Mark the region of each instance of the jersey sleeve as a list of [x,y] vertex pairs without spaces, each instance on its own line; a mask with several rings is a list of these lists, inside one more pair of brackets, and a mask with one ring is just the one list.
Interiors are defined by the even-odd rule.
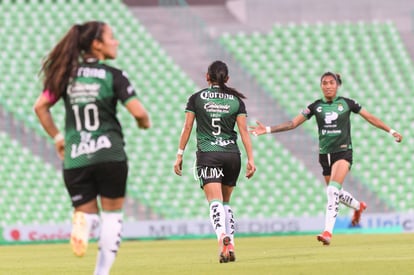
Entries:
[[239,107],[238,114],[236,115],[246,115],[247,117],[247,113],[245,103],[244,104],[243,100],[239,99],[239,104],[240,102]]
[[346,98],[344,98],[348,105],[351,111],[355,113],[359,113],[362,108],[362,106],[356,101],[352,99]]
[[194,113],[196,112],[196,108],[195,103],[197,94],[194,94],[188,99],[187,104],[185,110],[185,112],[190,112]]
[[314,103],[309,104],[306,108],[301,111],[301,113],[306,119],[310,119],[314,114],[314,107],[316,103],[317,102],[312,102]]
[[42,93],[48,100],[51,105],[54,105],[59,99],[58,97],[47,89],[45,89]]
[[113,81],[114,88],[114,92],[119,100],[124,104],[130,99],[134,97],[136,97],[136,93],[125,72],[121,71],[117,71],[114,75],[114,83]]

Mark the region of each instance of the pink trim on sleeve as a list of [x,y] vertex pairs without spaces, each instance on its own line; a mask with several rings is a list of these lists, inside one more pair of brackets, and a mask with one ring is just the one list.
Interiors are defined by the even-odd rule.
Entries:
[[52,93],[47,89],[43,91],[43,95],[48,99],[50,104],[55,104],[58,100],[58,98]]

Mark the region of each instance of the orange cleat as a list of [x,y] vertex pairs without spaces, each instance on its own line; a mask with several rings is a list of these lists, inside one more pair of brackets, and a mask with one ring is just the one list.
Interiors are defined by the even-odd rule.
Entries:
[[230,258],[230,253],[229,249],[231,245],[232,246],[230,243],[231,240],[229,236],[223,234],[223,235],[221,238],[219,243],[221,252],[220,253],[219,258],[219,262],[221,263],[225,263],[229,262]]
[[70,239],[70,243],[73,251],[76,256],[81,257],[85,254],[88,246],[88,241],[89,235],[87,223],[85,216],[86,215],[82,212],[78,211],[74,213],[72,223],[72,230]]
[[326,231],[322,232],[324,233],[318,235],[317,238],[317,240],[323,243],[323,245],[330,245],[331,237],[332,239],[332,234],[330,232]]
[[229,260],[230,262],[234,262],[236,260],[235,251],[234,253],[234,248],[233,244],[229,244],[228,246],[229,254]]
[[359,224],[362,212],[364,212],[367,207],[366,203],[361,201],[359,209],[354,211],[354,214],[352,218],[352,226],[357,226]]

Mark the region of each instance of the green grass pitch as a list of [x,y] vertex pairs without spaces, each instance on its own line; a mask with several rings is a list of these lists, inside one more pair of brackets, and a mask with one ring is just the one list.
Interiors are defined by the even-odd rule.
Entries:
[[[149,274],[178,274],[182,275],[191,274],[252,274],[256,275],[269,274],[345,274],[349,275],[364,274],[414,274],[414,234],[336,234],[333,238],[330,246],[322,246],[313,235],[295,236],[251,237],[241,237],[236,240],[236,262],[220,264],[217,255],[218,249],[215,239],[187,240],[125,241],[122,244],[110,275]],[[87,253],[83,258],[78,258],[73,255],[68,244],[0,245],[0,275],[37,274],[41,275],[56,274],[93,274],[97,247],[96,243],[91,243]]]

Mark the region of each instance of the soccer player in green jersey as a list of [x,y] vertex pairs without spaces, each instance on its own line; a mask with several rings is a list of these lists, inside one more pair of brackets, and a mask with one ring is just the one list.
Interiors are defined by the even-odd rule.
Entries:
[[229,79],[227,65],[221,61],[215,61],[209,66],[206,78],[210,86],[195,93],[188,100],[185,112],[185,120],[180,139],[174,170],[177,175],[182,175],[183,153],[189,139],[195,120],[197,124],[196,130],[197,142],[197,171],[201,187],[204,191],[210,210],[210,220],[216,234],[220,248],[219,262],[235,261],[234,238],[235,222],[233,212],[230,206],[230,198],[237,181],[241,167],[240,152],[237,143],[237,134],[234,128],[236,123],[247,155],[246,177],[251,178],[256,171],[251,142],[247,127],[246,118],[247,112],[243,101],[244,95],[225,84]]
[[[150,120],[146,110],[138,99],[133,88],[124,72],[105,64],[104,60],[116,58],[119,43],[114,37],[110,26],[104,22],[91,21],[73,25],[63,38],[58,42],[44,61],[42,68],[44,89],[33,107],[41,124],[50,137],[54,139],[56,149],[60,158],[63,159],[63,173],[65,184],[74,208],[70,241],[75,255],[82,256],[86,253],[90,231],[100,223],[99,250],[94,274],[108,274],[113,263],[121,241],[122,221],[123,217],[122,210],[126,189],[128,169],[122,130],[116,115],[116,107],[119,100],[136,120],[139,128],[146,129],[150,127]],[[60,133],[49,110],[61,99],[65,102],[65,135]]]
[[315,101],[299,114],[290,121],[274,126],[266,126],[258,121],[256,126],[250,126],[250,132],[254,135],[260,135],[268,133],[273,133],[291,130],[297,127],[313,116],[315,116],[318,127],[319,139],[319,161],[322,167],[324,176],[327,186],[327,200],[325,222],[325,228],[322,234],[318,235],[317,239],[325,245],[329,245],[332,237],[332,233],[338,212],[338,207],[340,202],[355,209],[351,224],[355,225],[359,223],[361,214],[367,207],[364,202],[358,202],[350,193],[345,191],[342,187],[344,180],[350,169],[352,164],[352,150],[350,116],[351,112],[360,114],[367,121],[378,128],[387,132],[393,136],[396,142],[401,142],[402,138],[401,134],[389,127],[382,121],[364,109],[355,100],[344,97],[337,96],[337,92],[342,83],[341,75],[330,72],[327,72],[322,75],[320,84],[324,97]]

